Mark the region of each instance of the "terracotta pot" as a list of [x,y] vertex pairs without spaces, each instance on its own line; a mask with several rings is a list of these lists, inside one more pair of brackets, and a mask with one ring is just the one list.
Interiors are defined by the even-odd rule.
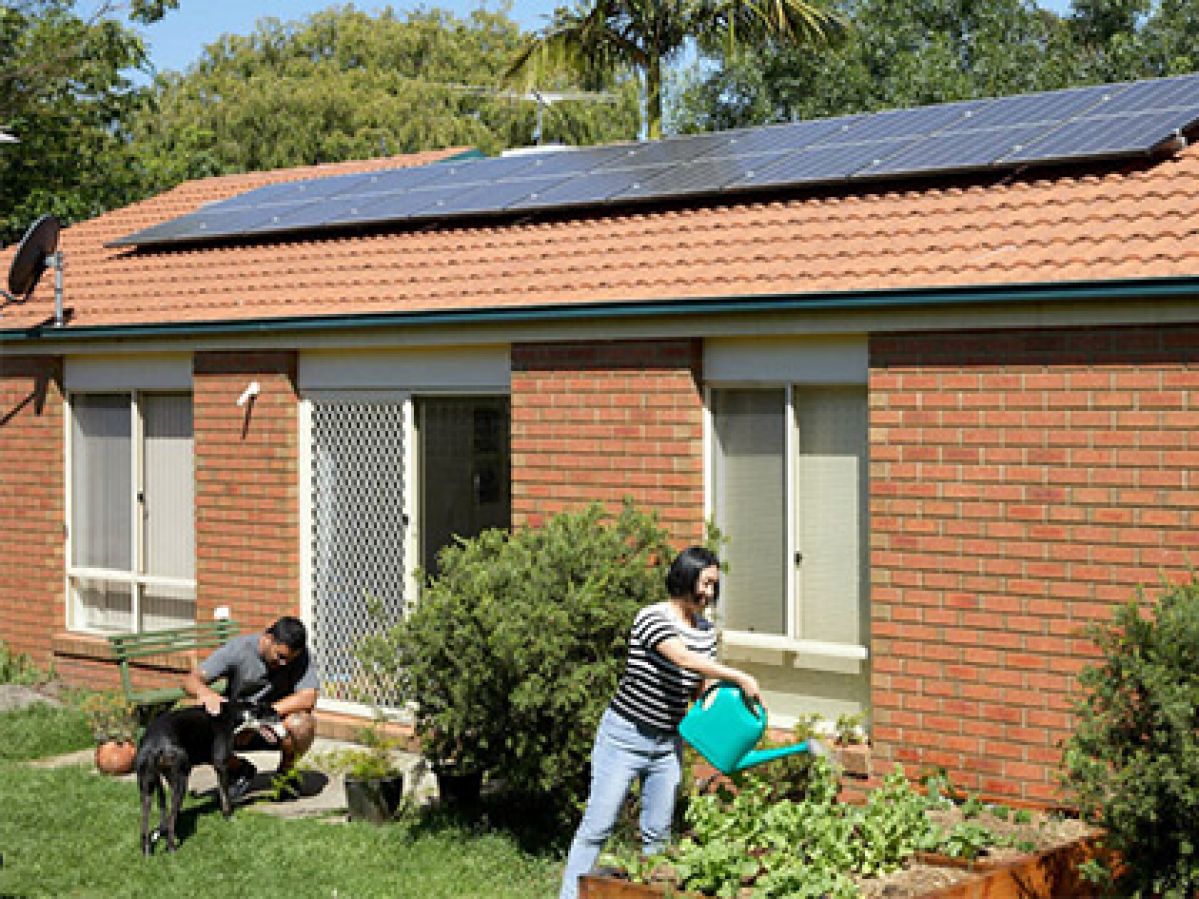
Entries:
[[123,741],[108,740],[97,745],[94,757],[96,767],[100,772],[111,775],[122,775],[130,773],[133,769],[136,752],[136,743],[127,740]]

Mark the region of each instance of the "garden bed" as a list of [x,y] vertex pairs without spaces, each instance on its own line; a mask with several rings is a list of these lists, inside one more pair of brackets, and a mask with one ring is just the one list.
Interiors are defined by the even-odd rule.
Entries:
[[[854,879],[862,899],[1051,899],[1064,896],[1085,897],[1102,895],[1079,875],[1079,865],[1094,855],[1094,834],[1086,834],[1054,847],[1023,854],[1001,853],[994,858],[985,858],[972,863],[927,853],[899,870],[880,876]],[[580,899],[650,899],[663,896],[702,898],[705,894],[680,892],[674,884],[662,882],[643,884],[612,876],[590,875],[580,880]],[[753,895],[752,887],[744,887],[739,895],[747,898]]]
[[656,895],[753,897],[758,896],[814,895],[834,897],[926,897],[940,899],[995,899],[1092,895],[1094,889],[1079,876],[1079,865],[1093,855],[1097,832],[1079,820],[1061,815],[1005,808],[955,793],[956,801],[943,794],[932,780],[919,790],[898,769],[860,807],[835,802],[835,790],[819,769],[801,799],[779,797],[777,787],[750,780],[722,795],[694,796],[686,813],[687,825],[665,855],[646,860],[627,853],[608,858],[628,873],[625,879],[593,877],[581,884],[581,895],[603,899]]

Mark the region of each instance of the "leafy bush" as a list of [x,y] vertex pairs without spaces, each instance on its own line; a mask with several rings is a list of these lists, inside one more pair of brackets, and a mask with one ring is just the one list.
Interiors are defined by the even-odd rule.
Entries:
[[656,519],[627,505],[614,517],[595,504],[583,511],[556,515],[542,527],[511,533],[494,529],[441,551],[438,576],[427,582],[415,610],[399,623],[364,641],[357,653],[368,673],[386,684],[401,684],[403,696],[416,703],[415,726],[425,755],[436,769],[486,770],[502,779],[516,801],[526,796],[539,810],[560,818],[571,816],[586,798],[592,738],[601,713],[614,692],[626,660],[628,631],[639,607],[665,598],[664,573],[674,553]]
[[[1131,602],[1117,610],[1110,624],[1093,624],[1087,632],[1100,648],[1101,661],[1084,669],[1079,678],[1086,694],[1077,707],[1076,729],[1066,744],[1064,758],[1065,786],[1079,810],[1107,831],[1106,843],[1119,852],[1127,869],[1119,888],[1121,895],[1190,896],[1199,888],[1199,847],[1195,827],[1199,811],[1199,584],[1167,585],[1156,604]],[[1090,872],[1098,879],[1108,873],[1093,865]]]
[[4,642],[0,640],[0,684],[32,685],[44,682],[47,678],[37,667],[30,657],[26,654],[12,651]]

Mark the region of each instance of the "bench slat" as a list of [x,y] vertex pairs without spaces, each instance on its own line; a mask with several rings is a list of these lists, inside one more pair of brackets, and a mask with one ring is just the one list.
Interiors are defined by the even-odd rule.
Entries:
[[155,655],[163,655],[219,646],[239,632],[236,622],[228,619],[181,628],[132,634],[114,634],[107,638],[114,657],[119,663],[123,691],[128,701],[139,709],[170,705],[187,695],[180,687],[167,687],[147,689],[134,689],[130,672],[130,660]]

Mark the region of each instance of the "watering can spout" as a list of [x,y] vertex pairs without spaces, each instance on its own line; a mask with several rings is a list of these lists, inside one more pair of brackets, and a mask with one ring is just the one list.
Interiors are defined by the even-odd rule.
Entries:
[[787,756],[810,751],[809,741],[804,741],[796,744],[785,746],[759,750],[752,750],[745,754],[737,764],[735,770],[742,771],[760,764],[772,761]]

